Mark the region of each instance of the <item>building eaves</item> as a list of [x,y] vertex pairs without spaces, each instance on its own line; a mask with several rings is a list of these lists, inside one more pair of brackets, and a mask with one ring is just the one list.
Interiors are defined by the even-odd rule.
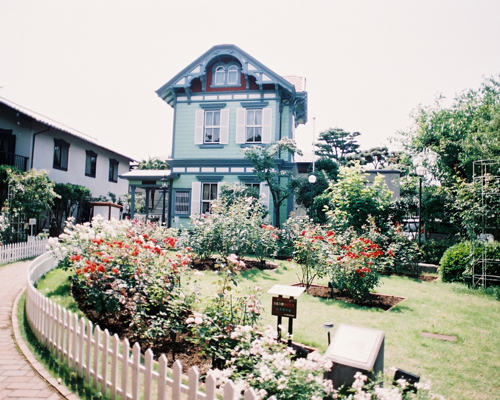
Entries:
[[0,96],[0,103],[1,103],[14,110],[25,115],[42,124],[83,140],[110,152],[128,159],[131,161],[135,161],[134,159],[97,143],[97,139],[76,130],[65,125],[22,106]]

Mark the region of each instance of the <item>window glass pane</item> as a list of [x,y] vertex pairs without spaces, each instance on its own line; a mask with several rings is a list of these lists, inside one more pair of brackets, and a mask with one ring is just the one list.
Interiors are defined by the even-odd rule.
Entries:
[[54,166],[56,166],[60,167],[61,165],[61,147],[57,145],[56,145],[54,149],[54,158],[53,162]]
[[261,132],[262,128],[260,128],[256,127],[255,129],[254,127],[254,141],[257,142],[261,142],[262,140]]
[[202,199],[204,200],[208,200],[210,199],[209,194],[210,196],[210,184],[203,184],[203,192]]
[[234,66],[230,66],[228,70],[228,84],[236,84],[238,81],[238,69],[237,67],[233,65]]
[[215,77],[215,83],[216,85],[220,85],[224,84],[225,69],[221,66],[220,66],[216,68]]
[[206,126],[210,126],[213,125],[213,112],[209,111],[206,111],[205,114],[205,124]]
[[177,191],[175,195],[175,213],[178,214],[188,214],[189,212],[189,192],[185,191]]
[[254,130],[254,128],[247,128],[247,134],[246,141],[249,142],[253,142]]
[[255,125],[262,125],[262,110],[255,110]]
[[254,110],[248,110],[247,113],[247,125],[254,125],[255,121],[255,115]]
[[214,111],[213,114],[213,125],[216,126],[220,126],[220,111]]
[[217,184],[211,184],[211,200],[217,199]]

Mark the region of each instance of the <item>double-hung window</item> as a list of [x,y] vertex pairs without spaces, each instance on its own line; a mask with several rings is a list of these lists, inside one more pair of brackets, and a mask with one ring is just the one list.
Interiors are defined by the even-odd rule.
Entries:
[[53,168],[62,170],[67,171],[68,166],[69,143],[68,143],[61,139],[54,139],[54,147],[53,164]]
[[206,110],[205,113],[204,141],[204,143],[209,144],[214,144],[214,143],[218,144],[220,141],[220,110]]
[[97,155],[94,151],[87,150],[86,153],[85,176],[94,177],[95,179],[96,173],[96,165]]
[[217,199],[218,185],[217,183],[202,183],[201,209],[201,214],[210,214],[211,210],[212,202]]
[[262,143],[262,109],[250,109],[245,112],[247,113],[246,118],[246,143]]
[[242,145],[265,144],[272,143],[273,137],[275,137],[275,127],[273,130],[273,109],[267,106],[267,102],[243,102],[241,103],[244,108],[238,108],[236,118],[236,142]]
[[229,118],[230,110],[225,108],[226,103],[203,103],[195,113],[194,136],[194,143],[203,147],[220,148],[224,145],[228,144],[229,126]]

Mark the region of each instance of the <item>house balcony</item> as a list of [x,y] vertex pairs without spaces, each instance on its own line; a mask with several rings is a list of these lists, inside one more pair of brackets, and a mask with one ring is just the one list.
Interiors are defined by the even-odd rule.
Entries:
[[0,150],[0,165],[6,165],[15,167],[22,171],[27,171],[28,163],[28,157],[21,156],[14,153],[6,152],[1,152]]

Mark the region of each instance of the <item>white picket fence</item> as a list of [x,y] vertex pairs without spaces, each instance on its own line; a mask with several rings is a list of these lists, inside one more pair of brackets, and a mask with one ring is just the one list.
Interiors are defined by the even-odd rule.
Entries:
[[0,265],[17,261],[38,256],[43,253],[47,251],[48,239],[35,239],[28,242],[16,243],[4,245],[0,245]]
[[[150,348],[142,356],[140,346],[137,342],[131,349],[127,339],[121,341],[116,334],[111,336],[107,330],[103,331],[97,326],[56,304],[41,294],[34,286],[41,277],[56,266],[56,262],[49,253],[45,253],[34,260],[29,266],[26,305],[26,313],[28,322],[37,339],[65,364],[95,388],[113,400],[119,396],[123,400],[164,400],[168,399],[179,400],[213,400],[217,399],[234,400],[241,398],[233,383],[228,381],[222,389],[217,389],[215,379],[209,371],[205,383],[200,383],[198,369],[192,366],[187,377],[182,374],[182,364],[177,360],[170,369],[167,364],[167,359],[164,354],[156,362],[153,357],[153,353]],[[258,400],[254,390],[249,388],[244,394],[244,400]]]

